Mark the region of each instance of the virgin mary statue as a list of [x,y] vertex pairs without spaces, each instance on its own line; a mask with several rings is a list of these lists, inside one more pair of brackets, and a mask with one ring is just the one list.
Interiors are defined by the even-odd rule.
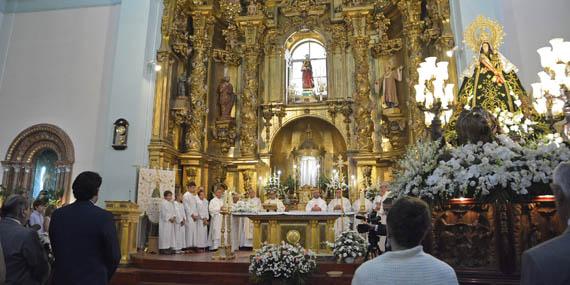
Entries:
[[501,53],[496,50],[501,42],[503,35],[502,27],[492,20],[479,16],[470,26],[466,31],[465,37],[467,43],[474,51],[478,53],[471,65],[461,74],[464,79],[459,92],[458,98],[462,106],[477,107],[481,107],[493,113],[497,108],[504,111],[515,112],[520,110],[529,115],[527,112],[530,106],[527,95],[517,75],[518,69],[505,57]]

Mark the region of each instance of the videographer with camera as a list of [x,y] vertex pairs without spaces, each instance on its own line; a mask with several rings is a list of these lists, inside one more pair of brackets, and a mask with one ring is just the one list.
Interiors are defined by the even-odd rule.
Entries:
[[387,222],[387,229],[388,239],[392,250],[362,264],[355,273],[351,285],[358,285],[387,284],[420,284],[424,285],[439,284],[459,284],[455,272],[448,264],[424,252],[421,243],[431,228],[431,216],[427,204],[419,199],[411,197],[404,197],[397,200],[388,211]]

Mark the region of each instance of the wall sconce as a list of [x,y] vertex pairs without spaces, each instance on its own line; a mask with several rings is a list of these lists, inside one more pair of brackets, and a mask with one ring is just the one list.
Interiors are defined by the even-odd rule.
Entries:
[[128,121],[122,118],[120,118],[114,122],[113,135],[113,140],[112,147],[116,150],[123,150],[127,148],[128,130],[129,125]]

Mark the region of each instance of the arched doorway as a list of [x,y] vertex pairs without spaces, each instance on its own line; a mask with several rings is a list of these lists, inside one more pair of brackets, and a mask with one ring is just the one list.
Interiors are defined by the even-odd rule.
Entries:
[[9,193],[16,193],[20,192],[25,195],[31,200],[38,198],[42,191],[47,191],[50,198],[63,198],[68,196],[72,168],[74,161],[74,148],[71,139],[63,130],[56,126],[49,124],[37,124],[21,132],[12,142],[9,148],[4,161],[2,161],[3,175],[2,184]]
[[[270,168],[271,172],[281,172],[284,181],[291,180],[297,181],[300,187],[307,185],[310,186],[317,186],[325,177],[330,177],[333,169],[336,169],[335,162],[340,154],[346,161],[346,143],[342,135],[336,127],[330,123],[317,117],[306,116],[291,121],[284,125],[277,133],[272,141],[271,149]],[[343,171],[346,178],[347,170],[346,166]]]

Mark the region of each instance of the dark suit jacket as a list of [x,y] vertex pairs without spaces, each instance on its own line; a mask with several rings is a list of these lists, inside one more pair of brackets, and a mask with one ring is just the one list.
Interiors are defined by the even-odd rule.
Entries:
[[7,218],[3,218],[0,222],[0,241],[4,255],[6,266],[6,285],[18,285],[23,284],[30,285],[41,284],[46,280],[49,273],[49,266],[46,254],[41,245],[38,234],[34,231],[23,226],[14,220]]
[[531,284],[535,285],[546,284],[550,285],[565,284],[570,284],[570,227],[561,235],[524,252],[522,261],[521,280],[521,285]]
[[93,285],[108,284],[117,267],[120,259],[120,252],[116,229],[111,213],[96,206],[89,201],[78,201],[55,211],[52,215],[49,230],[52,247],[55,259],[53,280],[55,285]]

